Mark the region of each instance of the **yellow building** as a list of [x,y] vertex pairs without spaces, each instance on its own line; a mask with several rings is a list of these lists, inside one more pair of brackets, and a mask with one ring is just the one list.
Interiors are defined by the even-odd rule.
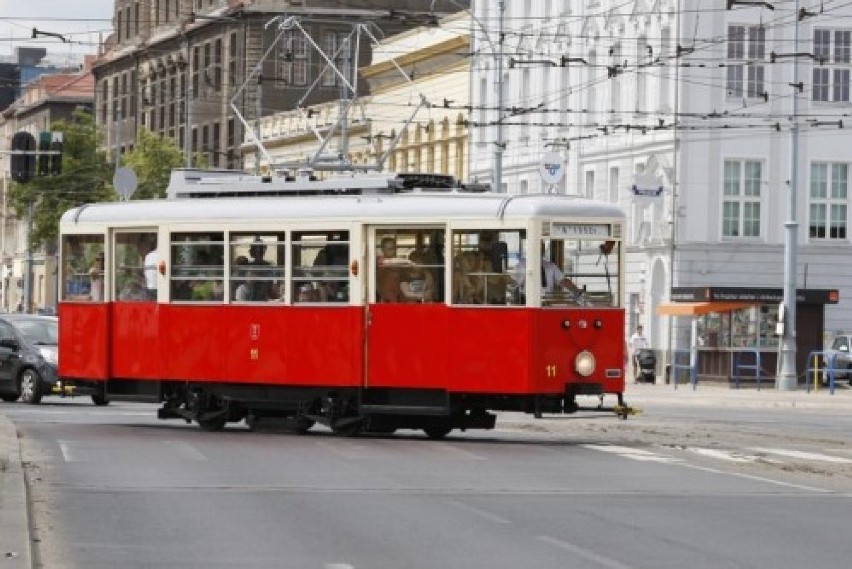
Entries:
[[349,107],[345,130],[339,118],[347,102],[333,102],[267,116],[253,126],[269,156],[261,153],[259,162],[257,149],[251,138],[247,138],[242,147],[246,170],[263,172],[294,166],[316,155],[324,135],[334,131],[320,155],[323,162],[339,162],[341,157],[355,167],[379,166],[384,171],[442,173],[466,179],[468,174],[468,126],[470,91],[470,16],[466,10],[440,20],[438,26],[421,27],[393,36],[373,47],[373,57],[370,65],[359,70],[359,79],[368,81],[372,95],[355,100]]

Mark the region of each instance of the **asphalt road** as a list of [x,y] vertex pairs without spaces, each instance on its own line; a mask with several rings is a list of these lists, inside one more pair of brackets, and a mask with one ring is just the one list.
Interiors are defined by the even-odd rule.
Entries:
[[60,401],[36,407],[4,404],[3,411],[18,427],[32,501],[36,566],[53,568],[178,567],[282,567],[298,569],[575,568],[835,568],[848,563],[852,494],[852,450],[846,430],[852,423],[842,412],[692,409],[658,407],[627,421],[601,417],[534,421],[507,414],[494,432],[469,432],[433,442],[418,434],[341,439],[318,427],[307,436],[250,432],[238,425],[216,434],[176,422],[157,422],[152,406],[121,403],[98,409],[84,402]]

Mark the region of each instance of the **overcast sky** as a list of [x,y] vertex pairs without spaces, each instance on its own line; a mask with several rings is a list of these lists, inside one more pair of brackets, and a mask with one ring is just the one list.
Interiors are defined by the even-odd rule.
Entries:
[[[60,63],[70,55],[76,56],[96,52],[99,34],[106,38],[112,28],[113,0],[0,0],[0,55],[8,55],[14,53],[15,47],[44,47],[48,50],[51,60]],[[69,41],[65,44],[56,38],[43,37],[33,40],[31,36],[34,27],[39,30],[63,35]]]

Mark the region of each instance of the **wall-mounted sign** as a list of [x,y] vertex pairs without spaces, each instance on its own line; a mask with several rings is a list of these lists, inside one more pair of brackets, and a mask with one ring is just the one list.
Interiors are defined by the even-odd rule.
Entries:
[[646,199],[655,200],[662,199],[664,195],[664,186],[661,178],[648,174],[638,174],[634,179],[631,189],[631,194],[634,199]]
[[554,185],[558,184],[563,178],[565,174],[565,160],[559,153],[553,152],[547,152],[542,158],[539,165],[539,170],[541,177],[545,184]]

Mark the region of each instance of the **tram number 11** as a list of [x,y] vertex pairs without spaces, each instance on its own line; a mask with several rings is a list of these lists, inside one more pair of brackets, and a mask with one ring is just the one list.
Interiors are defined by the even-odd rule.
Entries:
[[549,378],[555,378],[557,375],[557,366],[554,364],[550,365],[546,365],[546,376]]

